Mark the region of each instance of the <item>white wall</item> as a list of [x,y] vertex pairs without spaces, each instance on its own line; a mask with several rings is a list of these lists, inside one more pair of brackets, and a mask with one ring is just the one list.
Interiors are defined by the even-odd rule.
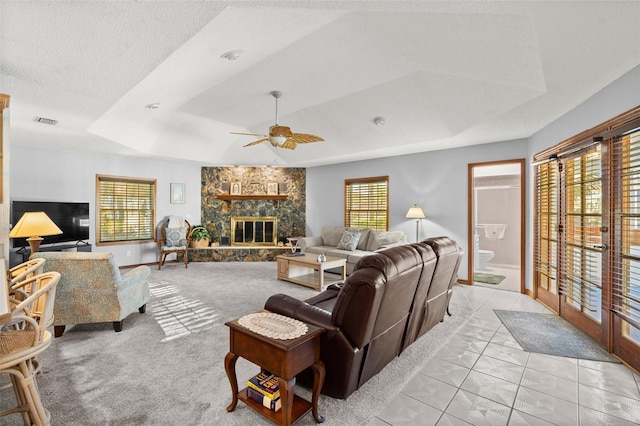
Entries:
[[467,225],[468,199],[467,184],[468,164],[473,163],[526,158],[528,152],[526,140],[516,140],[452,149],[317,167],[307,169],[307,226],[306,235],[319,235],[322,225],[344,225],[344,179],[389,175],[390,230],[402,230],[407,234],[409,241],[415,241],[415,220],[404,218],[408,210],[415,202],[423,208],[426,218],[421,222],[420,239],[436,236],[447,236],[455,240],[466,251],[459,272],[460,279],[467,279]]
[[[69,151],[37,150],[22,146],[11,146],[10,180],[11,200],[41,201],[90,202],[90,243],[94,244],[93,251],[114,253],[117,264],[121,266],[157,262],[157,247],[155,243],[95,246],[95,196],[96,174],[157,179],[157,206],[156,217],[157,221],[168,215],[178,215],[188,217],[192,224],[200,224],[201,167],[196,165],[92,153]],[[186,183],[186,204],[171,204],[169,196],[170,183]]]

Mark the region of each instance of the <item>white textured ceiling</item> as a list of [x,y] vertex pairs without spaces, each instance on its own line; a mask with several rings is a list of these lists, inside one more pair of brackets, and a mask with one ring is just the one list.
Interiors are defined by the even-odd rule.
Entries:
[[[470,1],[73,1],[1,1],[0,6],[0,72],[5,90],[11,94],[11,144],[116,153],[195,162],[204,165],[253,165],[312,166],[529,137],[640,63],[640,1]],[[279,124],[291,127],[294,132],[322,135],[326,142],[301,145],[294,151],[275,149],[268,144],[242,148],[256,137],[231,135],[231,131],[265,133],[276,118],[272,89],[285,93],[279,102]],[[244,50],[237,61],[226,61],[219,56],[232,49]],[[58,126],[47,126],[33,121],[35,115],[58,120]],[[386,126],[376,126],[372,120],[377,116],[385,117]],[[161,103],[155,111],[144,107],[150,103]]]

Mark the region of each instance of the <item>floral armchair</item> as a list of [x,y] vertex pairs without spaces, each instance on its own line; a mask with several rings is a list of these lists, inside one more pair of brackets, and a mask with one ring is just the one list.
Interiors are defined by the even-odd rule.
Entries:
[[123,320],[137,309],[141,313],[145,312],[150,296],[147,278],[150,274],[150,268],[144,265],[136,267],[122,275],[111,253],[61,252],[36,252],[32,258],[45,258],[44,272],[57,271],[62,275],[56,291],[54,310],[54,329],[56,337],[60,337],[64,332],[66,325],[108,322],[112,322],[115,332],[122,331]]

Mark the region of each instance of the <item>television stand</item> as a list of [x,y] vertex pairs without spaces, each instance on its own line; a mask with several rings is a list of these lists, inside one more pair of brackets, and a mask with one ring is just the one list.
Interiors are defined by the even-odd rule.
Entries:
[[[92,252],[92,245],[89,243],[83,241],[79,241],[75,243],[63,244],[57,244],[45,246],[40,246],[38,252],[59,252],[75,248],[77,252]],[[26,262],[31,255],[31,249],[27,246],[23,246],[15,252],[22,255],[22,262]]]

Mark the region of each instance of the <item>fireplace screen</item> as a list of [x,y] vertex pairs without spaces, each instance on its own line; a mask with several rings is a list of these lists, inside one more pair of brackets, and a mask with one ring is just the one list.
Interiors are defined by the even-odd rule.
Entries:
[[231,217],[231,230],[232,234],[231,245],[252,245],[277,246],[277,217]]

